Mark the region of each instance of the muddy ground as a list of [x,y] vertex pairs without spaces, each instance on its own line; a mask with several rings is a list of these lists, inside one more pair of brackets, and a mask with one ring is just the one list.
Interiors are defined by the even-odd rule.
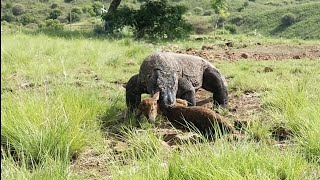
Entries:
[[[243,59],[266,60],[277,60],[300,59],[320,60],[320,45],[287,45],[283,44],[277,45],[265,45],[260,43],[236,45],[232,43],[228,42],[220,46],[210,45],[204,45],[200,48],[196,49],[179,49],[175,47],[169,47],[163,50],[173,52],[190,54],[199,56],[209,60],[209,61],[220,60],[234,61]],[[244,127],[252,121],[255,115],[262,111],[261,106],[260,95],[258,92],[248,91],[240,94],[235,92],[229,92],[229,112],[220,114],[226,118],[233,122],[237,126]],[[79,175],[93,179],[98,179],[102,177],[106,179],[110,178],[107,171],[109,160],[107,154],[101,154],[92,149],[88,149],[79,155],[74,161],[71,167],[72,170]],[[178,147],[185,140],[190,140],[198,138],[196,134],[174,129],[165,122],[152,130],[164,139],[163,145],[165,148],[174,149]],[[204,107],[212,108],[212,102],[211,93],[201,89],[196,94],[197,105],[206,106]],[[111,140],[109,136],[106,142],[106,147],[109,148],[111,153],[120,153],[125,150],[128,145],[124,142],[115,139]],[[279,129],[281,135],[286,134],[286,130]],[[278,140],[275,144],[282,144],[284,143]]]

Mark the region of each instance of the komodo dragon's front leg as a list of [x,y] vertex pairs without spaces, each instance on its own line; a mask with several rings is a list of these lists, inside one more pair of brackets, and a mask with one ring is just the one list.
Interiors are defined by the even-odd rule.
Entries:
[[195,94],[195,89],[192,84],[191,82],[184,78],[179,78],[178,81],[178,88],[177,97],[184,100],[188,101],[188,105],[190,106],[194,106],[196,105]]
[[228,95],[226,83],[224,78],[220,73],[218,70],[213,67],[208,67],[204,70],[203,77],[203,81],[202,88],[203,88],[208,91],[213,92],[213,102],[215,106],[218,105],[222,106],[223,107],[227,107],[228,105]]
[[132,111],[136,110],[139,105],[141,101],[141,95],[143,92],[141,84],[140,86],[139,78],[138,74],[133,76],[132,76],[127,83],[126,88],[126,103],[129,112],[134,112]]

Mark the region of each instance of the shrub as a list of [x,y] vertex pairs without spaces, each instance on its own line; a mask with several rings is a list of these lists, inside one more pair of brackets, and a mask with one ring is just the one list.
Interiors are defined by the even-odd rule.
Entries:
[[200,7],[195,7],[193,10],[193,12],[197,15],[201,15],[203,13],[203,9]]
[[101,15],[101,11],[102,3],[98,1],[97,1],[93,3],[92,6],[93,11],[97,17],[98,16]]
[[60,15],[61,17],[62,13],[61,10],[57,9],[52,10],[49,14],[48,19],[57,19]]
[[248,1],[254,2],[257,0],[250,0]]
[[25,26],[25,27],[29,29],[34,30],[38,29],[38,24],[34,23],[30,23]]
[[212,11],[210,10],[206,10],[203,14],[203,16],[211,16],[212,15]]
[[82,12],[88,14],[93,17],[97,15],[96,14],[94,11],[92,6],[86,6],[82,8]]
[[222,16],[221,16],[218,18],[217,25],[220,29],[222,27],[226,20],[226,18]]
[[40,29],[49,30],[57,30],[55,31],[63,30],[64,28],[64,24],[60,23],[58,20],[54,19],[47,19],[49,20],[45,20],[44,23],[45,24],[40,24],[39,27]]
[[225,28],[225,30],[229,31],[231,35],[232,34],[236,34],[237,32],[236,26],[232,25],[226,25]]
[[16,19],[15,15],[14,17],[13,14],[9,13],[6,13],[1,17],[1,21],[12,22],[16,20]]
[[69,23],[79,22],[81,20],[81,16],[79,14],[72,12],[68,14],[67,19]]
[[51,4],[50,8],[54,9],[58,7],[58,3],[55,2]]
[[69,3],[73,1],[74,0],[64,0],[64,2]]
[[36,21],[36,19],[30,14],[26,14],[22,15],[20,18],[19,16],[18,23],[19,21],[22,25],[26,25],[31,23],[35,23]]
[[77,7],[73,7],[71,10],[71,12],[78,14],[81,14],[82,12],[81,8]]
[[296,21],[296,16],[294,14],[290,13],[286,14],[282,17],[281,21],[282,23],[282,25],[289,26],[295,23]]
[[11,9],[13,6],[11,3],[7,2],[5,5],[5,9]]
[[233,24],[238,25],[238,26],[242,24],[244,19],[243,16],[239,15],[236,16],[231,18],[230,19],[229,21]]
[[105,33],[104,28],[104,27],[100,25],[96,25],[94,28],[94,33],[97,34],[104,34]]
[[13,15],[18,16],[23,14],[24,12],[25,14],[25,7],[21,4],[17,4],[13,6],[12,11]]

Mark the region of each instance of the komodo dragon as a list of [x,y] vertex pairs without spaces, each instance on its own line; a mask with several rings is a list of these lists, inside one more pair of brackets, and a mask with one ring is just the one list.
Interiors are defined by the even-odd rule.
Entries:
[[168,52],[157,52],[150,55],[145,59],[140,67],[139,73],[131,77],[127,83],[126,88],[126,102],[129,112],[136,110],[141,101],[141,94],[145,93],[153,95],[157,92],[160,92],[159,105],[166,107],[174,105],[177,97],[178,98],[186,100],[190,103],[189,106],[196,106],[195,93],[200,87],[208,91],[213,92],[213,101],[214,105],[219,105],[225,108],[228,104],[228,95],[225,78],[221,74],[216,67],[206,60],[200,57],[184,54],[180,54]]

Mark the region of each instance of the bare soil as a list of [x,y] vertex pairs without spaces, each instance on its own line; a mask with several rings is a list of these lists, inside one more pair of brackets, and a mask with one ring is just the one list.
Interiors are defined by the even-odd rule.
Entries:
[[258,43],[247,45],[245,44],[234,47],[234,45],[226,43],[226,44],[218,46],[214,45],[204,45],[199,49],[194,49],[190,48],[186,49],[178,49],[175,47],[170,47],[163,51],[170,51],[180,53],[195,55],[202,57],[210,61],[217,60],[227,60],[232,61],[244,59],[265,60],[278,60],[299,59],[303,59],[320,60],[320,45],[287,45],[283,44],[275,45],[265,45]]

